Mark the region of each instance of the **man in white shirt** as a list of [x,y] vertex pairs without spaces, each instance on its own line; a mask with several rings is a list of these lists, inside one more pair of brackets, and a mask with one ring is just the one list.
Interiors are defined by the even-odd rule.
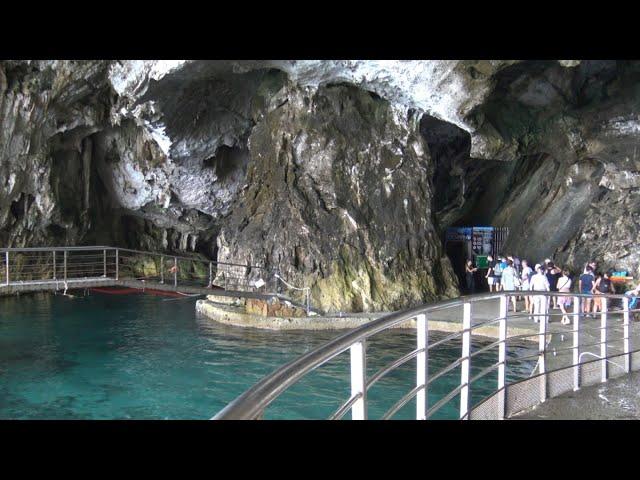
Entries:
[[[536,274],[532,276],[529,287],[531,291],[550,291],[550,286],[547,278],[540,264],[536,264],[535,267]],[[541,295],[535,295],[533,298],[533,308],[534,320],[537,324],[539,322],[540,316],[545,315],[544,319],[546,322],[547,304],[546,297]]]

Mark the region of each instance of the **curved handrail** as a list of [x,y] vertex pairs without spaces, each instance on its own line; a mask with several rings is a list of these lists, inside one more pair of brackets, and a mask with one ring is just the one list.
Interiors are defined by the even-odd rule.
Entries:
[[[428,314],[481,301],[516,295],[520,296],[525,295],[550,297],[555,296],[561,297],[594,298],[595,295],[571,293],[536,291],[506,291],[494,293],[465,296],[428,305],[424,305],[393,313],[374,320],[362,326],[349,331],[293,360],[262,379],[216,414],[212,419],[253,419],[258,417],[277,397],[307,374],[356,344],[378,333],[424,314]],[[487,323],[495,323],[496,319],[491,319],[484,322],[475,323],[469,329],[458,332],[450,337],[454,338]],[[629,297],[619,294],[599,294],[596,298],[624,299]],[[576,314],[567,312],[568,317]]]

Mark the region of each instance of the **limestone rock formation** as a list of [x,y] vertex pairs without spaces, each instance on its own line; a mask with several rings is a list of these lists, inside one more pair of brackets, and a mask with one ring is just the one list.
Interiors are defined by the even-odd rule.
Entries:
[[419,132],[417,117],[394,108],[387,102],[360,89],[341,85],[321,88],[312,94],[298,87],[288,87],[287,102],[268,112],[253,130],[249,140],[249,150],[254,161],[248,172],[247,187],[238,206],[226,221],[218,237],[219,259],[275,265],[289,282],[300,285],[314,285],[312,292],[314,303],[324,309],[367,311],[375,309],[391,309],[445,295],[454,295],[454,277],[431,219],[431,187],[432,165],[426,145]]
[[577,271],[588,258],[640,275],[640,254],[637,247],[640,168],[636,147],[640,134],[640,62],[572,60],[546,61],[471,61],[246,60],[240,61],[0,61],[0,244],[9,246],[104,243],[147,249],[189,252],[215,259],[262,264],[278,270],[290,283],[312,287],[314,304],[333,310],[393,309],[457,293],[457,283],[442,247],[442,233],[447,226],[480,223],[510,227],[507,251],[537,260],[548,255]]
[[[583,61],[572,69],[549,62],[515,65],[504,70],[498,75],[495,89],[475,114],[484,117],[500,134],[495,161],[480,163],[465,153],[464,135],[457,131],[459,148],[446,155],[446,168],[453,170],[450,163],[454,161],[458,176],[443,172],[444,182],[451,180],[444,189],[458,194],[439,209],[441,226],[475,219],[492,225],[510,227],[510,235],[505,249],[536,261],[551,256],[577,273],[589,259],[598,259],[604,268],[618,268],[640,275],[636,243],[639,226],[637,218],[638,167],[637,152],[640,106],[640,64],[633,62]],[[464,181],[467,187],[463,196],[459,185]],[[442,195],[437,189],[436,198]]]

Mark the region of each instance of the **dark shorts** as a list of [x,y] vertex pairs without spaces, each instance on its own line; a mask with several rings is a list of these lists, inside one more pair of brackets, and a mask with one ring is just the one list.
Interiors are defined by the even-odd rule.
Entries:
[[583,294],[591,294],[591,290],[584,290],[584,289],[580,292]]

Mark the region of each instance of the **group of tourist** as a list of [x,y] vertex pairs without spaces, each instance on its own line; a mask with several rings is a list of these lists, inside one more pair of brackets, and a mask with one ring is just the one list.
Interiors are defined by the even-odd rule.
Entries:
[[[569,270],[558,267],[548,258],[531,268],[528,261],[510,255],[504,256],[500,254],[494,262],[493,256],[487,256],[488,268],[485,276],[490,292],[509,291],[520,291],[527,292],[542,291],[568,293],[572,292],[573,282]],[[548,303],[548,297],[541,295],[523,295],[524,301],[524,312],[529,314],[537,324],[541,316],[546,317],[550,308],[559,309],[562,313],[562,324],[570,323],[567,308],[571,307],[572,296],[553,296]],[[611,278],[611,272],[599,272],[595,260],[587,264],[578,280],[578,289],[579,293],[596,295],[615,293],[615,288]],[[594,316],[598,311],[602,311],[602,300],[596,297],[584,299],[582,306],[582,314]],[[467,286],[471,294],[475,292],[475,273],[479,270],[470,259],[466,265],[466,274]],[[521,296],[510,296],[512,312],[517,312],[517,300]],[[640,284],[637,289],[640,293]]]

